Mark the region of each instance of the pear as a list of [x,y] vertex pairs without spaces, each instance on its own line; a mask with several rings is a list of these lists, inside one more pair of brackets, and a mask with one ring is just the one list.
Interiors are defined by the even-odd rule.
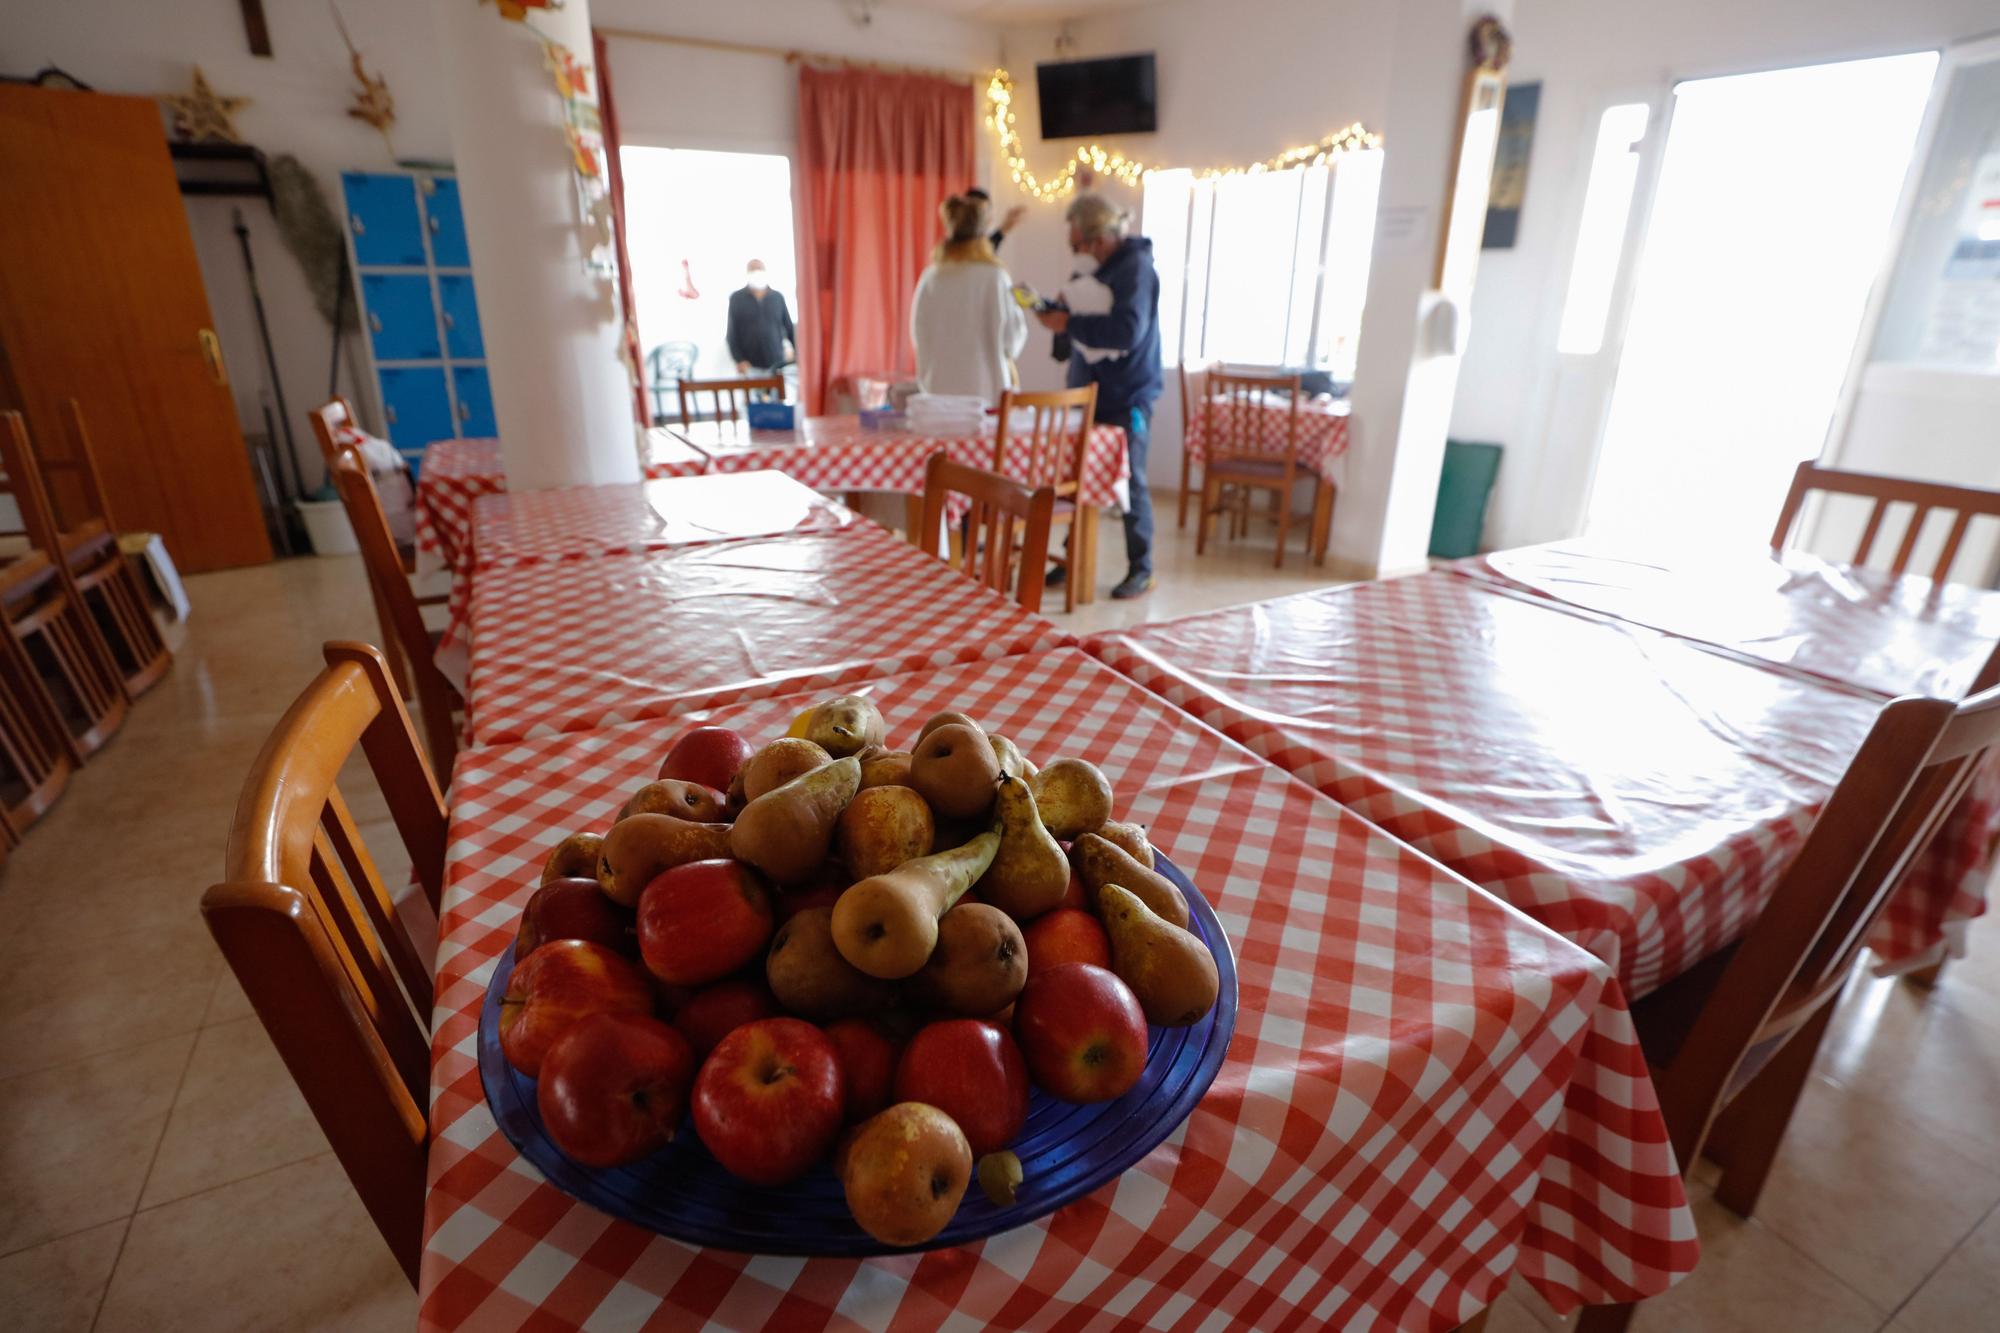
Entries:
[[1109,939],[1113,972],[1131,989],[1150,1023],[1165,1027],[1188,1026],[1200,1020],[1215,1004],[1220,986],[1213,956],[1199,938],[1159,917],[1137,896],[1116,884],[1105,884],[1098,892],[1099,911]]
[[831,936],[831,908],[815,907],[798,911],[776,930],[766,960],[766,979],[773,994],[787,1011],[823,1023],[853,1016],[877,1013],[890,1007],[895,995],[892,984],[859,972],[838,953]]
[[978,723],[968,715],[961,712],[950,711],[939,713],[930,718],[921,729],[917,738],[918,744],[934,730],[943,725],[966,725],[983,732]]
[[639,813],[669,814],[698,822],[716,822],[728,819],[728,803],[726,795],[687,780],[664,779],[645,784],[628,800],[618,814],[619,821]]
[[587,832],[570,834],[553,848],[545,862],[539,882],[544,885],[556,879],[575,878],[592,878],[596,876],[602,841],[602,835]]
[[957,848],[908,861],[893,871],[861,880],[846,890],[834,905],[832,927],[835,944],[847,961],[871,976],[894,980],[915,974],[928,961],[937,941],[939,920],[987,869],[999,849],[1000,835],[988,831]]
[[1026,921],[1056,906],[1066,893],[1071,871],[1061,846],[1044,827],[1027,783],[1018,776],[1002,773],[996,803],[1001,835],[1000,849],[977,887],[981,898],[1017,920]]
[[860,787],[860,762],[851,757],[829,762],[749,801],[731,828],[730,847],[736,858],[761,870],[778,884],[793,885],[807,881],[827,858],[839,818]]
[[987,814],[995,797],[995,783],[1001,772],[1000,762],[984,733],[968,723],[948,723],[925,734],[911,755],[910,783],[938,815],[946,819],[969,819]]
[[795,778],[831,762],[832,756],[814,742],[805,738],[786,737],[772,742],[754,754],[741,771],[745,800],[752,800],[789,782]]
[[874,702],[862,696],[846,695],[824,701],[811,711],[806,727],[805,738],[817,744],[834,759],[857,754],[869,746],[881,744],[886,734],[886,726]]
[[934,834],[933,818],[929,807],[914,790],[903,786],[863,787],[839,817],[836,836],[839,853],[853,880],[891,871],[906,861],[930,853]]
[[990,734],[989,740],[1003,771],[1021,778],[1031,778],[1037,773],[1036,767],[1010,738],[996,734]]
[[908,786],[911,762],[911,755],[907,752],[885,752],[871,758],[859,755],[862,765],[861,785],[863,789],[884,786]]
[[938,922],[936,943],[926,963],[911,979],[912,990],[926,1005],[970,1017],[985,1017],[995,1014],[1016,1000],[1027,979],[1028,952],[1019,927],[1005,913],[984,902],[961,902],[943,915]]
[[1155,870],[1148,869],[1120,847],[1095,834],[1083,834],[1072,845],[1072,859],[1087,895],[1093,899],[1105,884],[1116,883],[1143,901],[1152,912],[1183,930],[1190,920],[1187,904],[1179,888]]
[[1098,835],[1120,847],[1141,864],[1149,869],[1155,868],[1156,864],[1154,851],[1147,838],[1145,828],[1137,823],[1110,821],[1097,830]]
[[619,821],[603,839],[594,873],[607,897],[623,905],[635,908],[644,889],[662,872],[686,863],[729,857],[731,826],[721,823],[698,823],[670,815],[645,813]]
[[1066,841],[1097,830],[1110,819],[1112,812],[1112,791],[1109,783],[1095,765],[1081,759],[1061,758],[1038,771],[1031,783],[1042,821],[1054,837]]

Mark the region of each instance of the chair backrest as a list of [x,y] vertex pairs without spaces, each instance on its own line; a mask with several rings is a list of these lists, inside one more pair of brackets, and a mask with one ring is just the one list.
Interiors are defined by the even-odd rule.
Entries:
[[370,474],[357,453],[343,450],[329,461],[328,469],[354,532],[380,613],[384,614],[412,678],[435,771],[449,779],[458,745],[451,711],[456,692],[437,667],[430,638]]
[[[927,462],[920,547],[927,553],[951,561],[939,546],[949,497],[955,493],[971,500],[959,564],[963,572],[1006,596],[1011,591],[1024,611],[1039,612],[1044,585],[1055,490],[1047,485],[1032,489],[1011,478],[959,464],[940,451]],[[1020,541],[1016,542],[1016,524],[1020,524]]]
[[[1289,470],[1295,465],[1299,439],[1301,400],[1300,375],[1242,373],[1216,369],[1208,370],[1201,402],[1206,456],[1210,465],[1232,457],[1283,458]],[[1269,446],[1269,438],[1277,412],[1283,412],[1284,432],[1282,452]]]
[[342,431],[353,426],[354,418],[351,406],[344,397],[337,396],[309,412],[310,422],[324,461],[330,466],[337,455],[351,450],[354,446],[343,438]]
[[[1077,388],[1042,392],[1003,391],[1000,399],[992,469],[1031,488],[1051,486],[1058,498],[1068,498],[1077,493],[1095,410],[1098,386],[1094,383]],[[1028,415],[1026,423],[1016,421],[1016,413]]]
[[689,341],[669,341],[655,346],[647,353],[648,391],[652,395],[655,424],[663,424],[666,414],[666,392],[692,374],[699,357],[699,345]]
[[110,531],[116,532],[80,402],[74,396],[64,399],[64,421],[70,453],[64,458],[43,458],[42,467],[49,485],[50,501],[58,523],[65,532],[74,531],[87,522],[100,522]]
[[770,392],[781,402],[786,388],[783,375],[704,380],[683,378],[677,385],[682,423],[704,419],[697,415],[702,394],[710,395],[710,418],[734,423],[747,415],[747,406],[753,394]]
[[64,568],[61,535],[49,502],[36,452],[31,444],[24,416],[18,411],[0,411],[0,467],[5,471],[5,488],[13,497],[20,515],[21,529],[31,545],[47,555],[51,563]]
[[357,747],[363,750],[434,910],[441,899],[446,839],[445,805],[379,653],[363,643],[329,643],[323,670],[279,721],[256,759],[241,794],[227,844],[224,881],[208,889],[200,904],[204,919],[375,1222],[414,1284],[420,1255],[425,1172],[432,979],[354,822],[336,779]]
[[1184,434],[1198,417],[1193,406],[1205,401],[1210,373],[1221,366],[1219,362],[1211,360],[1182,361],[1177,377],[1182,425]]
[[1766,906],[1739,945],[1690,1028],[1670,1076],[1660,1084],[1662,1102],[1681,1162],[1691,1162],[1752,1046],[1771,1050],[1837,997],[1886,898],[1972,781],[1976,768],[2000,738],[2000,689],[1990,689],[1958,703],[1910,695],[1886,704]]
[[1873,549],[1890,506],[1903,502],[1914,506],[1891,565],[1891,572],[1898,577],[1907,571],[1927,521],[1934,509],[1952,515],[1952,521],[1929,576],[1936,581],[1946,581],[1973,518],[1980,515],[2000,516],[2000,491],[1958,486],[1827,468],[1810,461],[1799,464],[1785,499],[1770,544],[1777,550],[1788,545],[1808,493],[1818,492],[1859,496],[1874,501],[1850,563],[1864,566]]

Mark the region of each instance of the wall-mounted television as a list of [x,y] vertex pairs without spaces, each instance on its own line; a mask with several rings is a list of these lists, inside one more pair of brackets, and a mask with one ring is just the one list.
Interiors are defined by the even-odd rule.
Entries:
[[1155,56],[1146,54],[1040,64],[1036,67],[1042,139],[1052,139],[1153,132],[1157,129],[1157,104]]

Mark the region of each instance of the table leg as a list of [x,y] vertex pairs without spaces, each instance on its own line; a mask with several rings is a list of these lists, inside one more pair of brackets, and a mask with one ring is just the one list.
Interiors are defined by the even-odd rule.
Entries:
[[911,544],[921,546],[921,529],[923,509],[923,496],[919,494],[906,494],[904,498],[905,512],[905,534]]
[[1313,561],[1316,566],[1324,566],[1328,555],[1332,514],[1337,493],[1334,483],[1322,476],[1316,478],[1312,540]]
[[1077,525],[1077,540],[1078,554],[1075,568],[1071,575],[1077,590],[1077,603],[1086,605],[1095,602],[1095,591],[1099,510],[1094,506],[1079,503],[1074,521]]

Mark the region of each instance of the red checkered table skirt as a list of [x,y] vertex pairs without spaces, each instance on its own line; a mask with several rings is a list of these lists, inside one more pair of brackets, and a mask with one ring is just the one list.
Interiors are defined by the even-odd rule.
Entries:
[[[1628,993],[1640,996],[1740,935],[1761,907],[1880,708],[1875,697],[1763,668],[1651,630],[1559,608],[1443,572],[1297,596],[1095,637],[1085,647],[1096,656],[1616,965]],[[1906,959],[1916,939],[1934,945],[1970,890],[1952,867],[1976,852],[1962,841],[1939,844],[1906,880],[1870,943],[1888,960]]]
[[478,570],[474,579],[467,734],[480,744],[677,715],[727,701],[809,689],[833,692],[865,680],[917,669],[1053,649],[1072,641],[1067,633],[865,520],[847,528],[695,546],[650,555],[522,564]]
[[[477,1016],[494,961],[511,938],[548,846],[571,830],[602,829],[628,792],[653,776],[673,728],[644,723],[464,751],[459,761],[437,965],[431,1154],[420,1293],[422,1327],[500,1329],[758,1328],[847,1330],[1196,1328],[1448,1329],[1483,1308],[1518,1273],[1558,1306],[1659,1292],[1693,1267],[1698,1243],[1621,993],[1600,964],[1231,742],[1069,648],[879,680],[870,686],[899,741],[944,708],[965,709],[1039,757],[1084,756],[1112,777],[1120,816],[1139,821],[1212,900],[1239,959],[1241,1009],[1226,1065],[1191,1119],[1121,1179],[1048,1217],[971,1246],[860,1261],[763,1257],[691,1248],[620,1223],[559,1193],[513,1153],[486,1107],[475,1062]],[[796,696],[735,704],[705,717],[760,738],[781,733],[801,700]]]
[[[1259,452],[1282,457],[1289,437],[1289,409],[1268,405],[1217,400],[1213,402],[1216,429],[1230,442],[1232,452],[1244,453]],[[1336,460],[1346,452],[1349,442],[1347,403],[1300,404],[1297,460],[1301,468],[1335,481]],[[1193,404],[1191,419],[1184,424],[1184,450],[1195,464],[1206,463],[1209,425],[1202,401]]]

